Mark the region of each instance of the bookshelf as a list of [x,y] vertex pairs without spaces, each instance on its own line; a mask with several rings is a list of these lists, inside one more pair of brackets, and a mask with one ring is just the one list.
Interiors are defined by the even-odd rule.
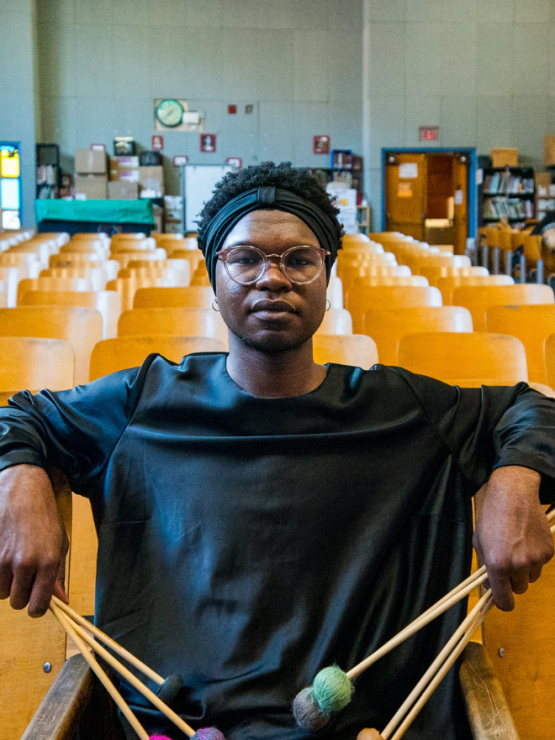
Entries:
[[488,225],[496,223],[502,218],[506,218],[513,227],[517,228],[524,225],[527,220],[534,218],[535,214],[535,184],[533,167],[505,167],[501,168],[484,168],[484,178],[481,196],[481,217],[482,225]]
[[59,192],[61,173],[59,165],[59,147],[55,144],[36,144],[36,199],[51,199],[59,197]]

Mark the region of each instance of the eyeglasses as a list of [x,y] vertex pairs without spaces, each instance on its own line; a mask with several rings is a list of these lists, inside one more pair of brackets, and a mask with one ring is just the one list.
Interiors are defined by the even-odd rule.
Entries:
[[279,261],[279,268],[289,281],[296,284],[307,284],[313,282],[321,273],[325,263],[325,258],[329,253],[320,247],[306,246],[296,246],[287,250],[280,255],[276,254],[267,255],[259,248],[249,245],[245,245],[221,250],[217,255],[218,259],[224,262],[225,269],[229,277],[238,284],[245,285],[253,284],[263,276],[271,263],[271,257]]

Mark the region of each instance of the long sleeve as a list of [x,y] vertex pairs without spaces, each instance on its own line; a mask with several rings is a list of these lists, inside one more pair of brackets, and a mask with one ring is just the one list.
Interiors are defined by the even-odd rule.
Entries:
[[11,398],[7,407],[0,408],[0,470],[19,464],[29,464],[44,467],[54,465],[62,469],[76,492],[87,495],[89,485],[102,471],[131,417],[139,399],[148,370],[156,355],[150,355],[141,367],[123,371],[102,378],[87,385],[60,392],[42,391],[35,395],[25,391]]
[[509,387],[458,388],[427,377],[415,375],[396,367],[395,371],[402,376],[417,397],[425,413],[456,460],[465,477],[477,486],[481,486],[496,468],[513,465],[527,467],[540,473],[542,477],[540,493],[543,503],[555,502],[555,401],[532,389],[524,383]]

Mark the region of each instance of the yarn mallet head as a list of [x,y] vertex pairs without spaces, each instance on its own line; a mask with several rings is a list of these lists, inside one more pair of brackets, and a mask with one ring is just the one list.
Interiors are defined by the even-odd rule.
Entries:
[[[196,731],[190,740],[225,740],[224,735],[220,731],[213,727],[209,727],[205,728],[202,728]],[[159,735],[152,735],[149,740],[173,740],[167,736]]]
[[329,721],[331,714],[341,710],[350,703],[353,691],[353,686],[346,673],[337,666],[329,666],[318,672],[311,687],[303,689],[295,698],[292,708],[297,725],[306,732],[314,733],[323,728]]

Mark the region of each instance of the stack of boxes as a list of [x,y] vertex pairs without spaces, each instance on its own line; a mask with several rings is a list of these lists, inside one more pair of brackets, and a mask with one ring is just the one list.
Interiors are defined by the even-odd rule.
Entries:
[[74,187],[76,200],[91,200],[106,199],[107,195],[107,156],[105,151],[101,151],[89,149],[79,149],[75,151],[75,180]]
[[110,158],[110,181],[108,184],[108,199],[134,200],[138,198],[139,192],[139,160],[138,156],[116,156]]
[[[164,198],[164,179],[163,168],[159,158],[150,160],[146,156],[145,161],[156,161],[157,164],[141,166],[139,156],[115,156],[110,158],[108,168],[108,158],[105,151],[101,151],[89,149],[80,149],[75,151],[75,199],[82,200],[109,199],[114,200],[135,200],[139,198]],[[152,155],[152,152],[144,152],[145,155]]]

